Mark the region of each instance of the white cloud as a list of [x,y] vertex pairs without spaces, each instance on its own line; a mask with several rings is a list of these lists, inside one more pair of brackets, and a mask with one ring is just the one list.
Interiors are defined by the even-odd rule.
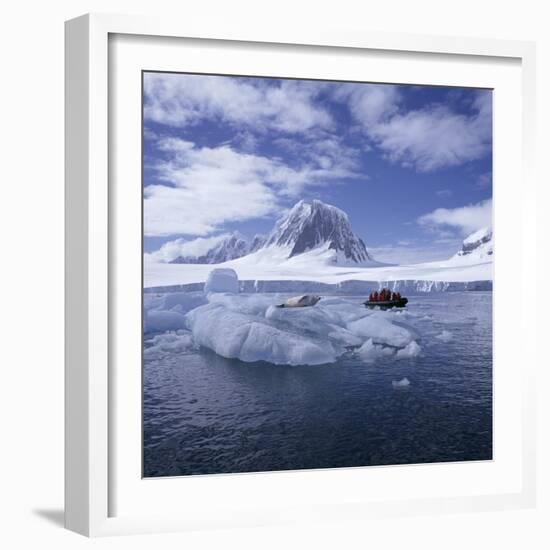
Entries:
[[205,254],[210,250],[229,236],[228,234],[222,234],[211,237],[201,237],[190,240],[180,238],[165,243],[157,250],[151,253],[145,254],[146,258],[158,262],[169,262],[181,256],[188,257],[196,257]]
[[195,75],[156,73],[146,73],[144,79],[144,117],[148,120],[176,127],[191,125],[207,118],[211,120],[219,119],[229,123],[238,123],[241,128],[244,124],[259,132],[270,130],[292,133],[303,133],[318,127],[328,129],[333,127],[334,123],[330,114],[314,101],[322,88],[322,84],[309,81],[250,79],[221,76]]
[[335,99],[346,101],[351,112],[354,118],[362,124],[367,131],[388,120],[392,115],[396,114],[401,99],[398,87],[392,85],[382,84],[344,84],[337,88],[334,95]]
[[308,136],[309,139],[289,137],[274,138],[273,143],[284,150],[285,154],[289,154],[293,157],[298,159],[304,164],[308,164],[326,172],[317,174],[322,177],[332,173],[331,179],[340,178],[360,177],[367,179],[367,175],[359,174],[359,154],[357,150],[345,144],[342,138],[332,135],[324,135]]
[[194,147],[192,143],[176,139],[169,139],[161,142],[161,148],[169,154],[169,160],[158,163],[156,167],[161,184],[148,185],[144,190],[144,231],[147,236],[164,236],[173,234],[192,235],[209,235],[225,222],[241,221],[274,213],[277,207],[277,200],[273,190],[262,181],[261,174],[268,169],[269,161],[260,157],[237,153],[227,146],[215,149]]
[[490,92],[479,92],[471,106],[472,114],[457,113],[444,104],[433,104],[421,109],[405,111],[402,107],[402,100],[398,87],[385,85],[344,86],[335,93],[335,98],[346,101],[354,119],[361,124],[365,134],[385,155],[392,162],[413,168],[420,172],[430,172],[441,168],[458,165],[482,158],[490,153],[492,145],[492,97]]
[[158,142],[159,149],[168,157],[155,165],[158,181],[144,188],[144,222],[145,236],[185,235],[204,236],[218,230],[227,222],[243,221],[276,213],[281,207],[281,200],[298,196],[306,186],[320,186],[355,176],[349,169],[332,163],[328,166],[311,161],[294,168],[277,159],[252,154],[237,152],[228,145],[211,148],[207,147],[199,148],[190,142],[175,138],[166,138]]
[[492,227],[492,198],[479,203],[452,209],[439,208],[430,213],[424,215],[417,219],[420,224],[428,227],[437,229],[442,228],[451,228],[459,230],[462,235],[468,235],[484,227]]

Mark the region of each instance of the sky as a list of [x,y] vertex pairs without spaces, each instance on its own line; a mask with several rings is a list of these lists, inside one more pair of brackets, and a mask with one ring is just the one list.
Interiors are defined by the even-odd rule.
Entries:
[[270,232],[276,220],[299,200],[318,199],[345,210],[353,228],[376,260],[405,264],[446,259],[460,249],[462,240],[470,233],[492,224],[492,91],[479,89],[208,75],[147,72],[143,74],[143,133],[144,251],[162,260],[177,256],[179,247],[200,252],[234,230],[249,239]]

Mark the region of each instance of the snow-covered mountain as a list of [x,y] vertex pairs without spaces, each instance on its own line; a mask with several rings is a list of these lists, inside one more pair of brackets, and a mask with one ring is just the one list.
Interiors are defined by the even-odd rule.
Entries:
[[463,242],[462,249],[453,256],[450,261],[457,263],[478,263],[492,261],[493,251],[493,233],[491,228],[483,228],[468,236]]
[[242,257],[250,252],[250,244],[236,232],[221,241],[217,243],[203,254],[199,256],[179,256],[170,262],[177,264],[216,264]]
[[310,203],[301,200],[284,216],[278,220],[274,228],[267,238],[263,248],[278,247],[289,249],[288,259],[308,251],[322,247],[334,252],[333,257],[333,263],[342,264],[350,263],[355,264],[371,263],[373,259],[369,254],[364,243],[353,231],[346,213],[335,207],[324,203],[318,200],[314,200]]
[[250,244],[237,233],[230,235],[199,256],[181,255],[169,262],[179,264],[216,264],[236,259],[262,251],[264,256],[269,255],[279,259],[288,259],[314,250],[325,253],[326,259],[329,263],[340,265],[371,265],[375,262],[369,254],[363,241],[354,234],[346,213],[335,207],[315,199],[310,203],[301,200],[287,214],[278,220],[268,236],[256,235]]

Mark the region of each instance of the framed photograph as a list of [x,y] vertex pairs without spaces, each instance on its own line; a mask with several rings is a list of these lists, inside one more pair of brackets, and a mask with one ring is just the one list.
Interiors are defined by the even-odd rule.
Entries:
[[535,256],[534,239],[536,191],[532,176],[534,101],[534,45],[523,42],[305,30],[299,37],[286,30],[226,32],[184,26],[169,20],[90,14],[66,23],[66,527],[89,536],[414,514],[530,507],[535,499],[534,381],[535,347],[527,266]]

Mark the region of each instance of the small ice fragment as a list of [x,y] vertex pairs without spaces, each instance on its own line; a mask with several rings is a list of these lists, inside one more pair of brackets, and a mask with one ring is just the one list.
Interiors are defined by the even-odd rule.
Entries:
[[396,357],[398,359],[415,357],[420,354],[421,348],[414,340],[402,349],[397,352]]
[[362,360],[367,363],[373,363],[379,358],[384,356],[393,355],[393,349],[379,345],[374,344],[372,339],[368,339],[357,351],[357,353]]
[[452,333],[446,330],[444,330],[440,333],[442,334],[437,335],[436,338],[446,343],[450,342],[453,338],[453,337]]
[[389,316],[385,313],[381,312],[376,312],[352,322],[347,323],[346,328],[358,336],[369,339],[372,339],[374,343],[401,348],[407,346],[415,337],[412,327],[407,327],[403,324],[392,323]]
[[224,268],[218,268],[212,270],[209,274],[204,287],[204,293],[216,292],[239,293],[239,282],[237,274],[234,269]]
[[401,389],[406,388],[410,385],[410,381],[405,377],[404,378],[398,381],[392,381],[392,385],[394,389]]
[[181,330],[165,332],[164,334],[156,335],[151,339],[146,342],[153,345],[144,349],[144,358],[147,360],[159,359],[170,354],[181,354],[192,350],[196,347],[190,332]]

